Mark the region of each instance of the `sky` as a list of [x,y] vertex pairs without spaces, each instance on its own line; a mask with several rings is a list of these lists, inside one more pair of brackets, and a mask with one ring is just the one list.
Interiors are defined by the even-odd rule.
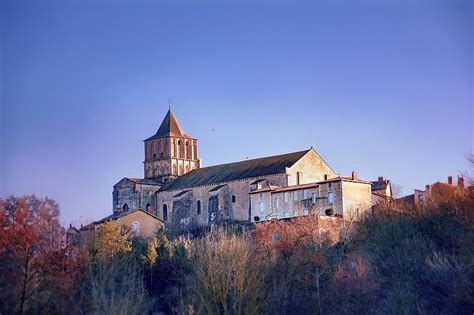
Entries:
[[60,205],[62,223],[84,223],[91,219],[99,219],[112,213],[112,186],[124,177],[143,177],[144,139],[155,133],[167,111],[170,98],[172,110],[186,132],[199,139],[198,154],[205,166],[302,150],[313,146],[338,173],[346,175],[356,170],[361,178],[371,180],[384,176],[401,186],[404,194],[469,169],[464,155],[473,149],[474,1],[417,1],[413,0],[365,1],[179,1],[15,1],[3,0],[0,6],[0,197],[33,193],[55,199]]

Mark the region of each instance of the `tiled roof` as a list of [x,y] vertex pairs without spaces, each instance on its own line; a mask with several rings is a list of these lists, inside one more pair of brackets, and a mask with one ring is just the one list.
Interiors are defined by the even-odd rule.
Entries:
[[171,182],[164,185],[159,191],[165,191],[176,190],[205,185],[211,185],[249,178],[255,178],[275,174],[284,173],[287,167],[290,167],[303,157],[309,150],[301,151],[280,155],[237,162],[207,167],[193,170],[184,175],[177,178]]
[[311,183],[296,185],[281,187],[276,187],[274,186],[270,187],[266,187],[250,192],[251,194],[256,193],[264,192],[268,191],[272,191],[272,193],[280,192],[297,190],[301,189],[312,188],[318,187],[318,185],[331,182],[345,181],[358,182],[356,183],[370,184],[370,182],[359,179],[353,179],[350,177],[344,177],[338,176],[340,177],[336,177],[323,181]]
[[182,196],[191,190],[184,190],[179,193],[173,196],[174,198],[178,198]]
[[134,178],[126,177],[126,179],[127,179],[134,182],[138,184],[156,185],[160,185],[162,184],[152,179]]
[[193,139],[192,136],[186,134],[175,117],[173,113],[169,110],[162,122],[160,126],[155,135],[146,139],[145,141],[157,139],[161,138],[174,137],[188,138]]
[[224,184],[216,186],[209,191],[209,192],[213,192],[217,191],[222,188],[226,186],[226,184]]
[[132,210],[125,212],[115,213],[108,216],[100,220],[93,222],[95,225],[104,223],[105,222],[111,220],[116,220],[120,218],[135,212],[140,211],[145,213],[158,220],[162,221],[161,219],[157,217],[153,214],[149,212],[137,208],[137,209]]

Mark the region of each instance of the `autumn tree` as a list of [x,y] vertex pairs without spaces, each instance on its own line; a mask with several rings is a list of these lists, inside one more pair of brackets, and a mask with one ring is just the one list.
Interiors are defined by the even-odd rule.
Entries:
[[[58,223],[59,211],[59,205],[49,198],[39,198],[33,195],[18,197],[11,196],[5,199],[0,199],[1,210],[0,215],[0,257],[1,261],[0,268],[0,313],[17,313],[22,314],[27,311],[38,310],[52,306],[47,303],[62,293],[67,292],[70,288],[68,281],[72,267],[69,263],[68,249],[62,246],[63,230]],[[57,288],[58,282],[53,280],[55,276],[63,276],[64,284],[63,288]]]

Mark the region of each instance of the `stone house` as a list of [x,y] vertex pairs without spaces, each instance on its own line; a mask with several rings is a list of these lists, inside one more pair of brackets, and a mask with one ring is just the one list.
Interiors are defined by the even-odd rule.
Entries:
[[251,218],[251,222],[258,222],[276,219],[288,218],[315,214],[321,216],[340,216],[338,217],[351,216],[358,217],[371,210],[372,205],[371,198],[371,183],[357,178],[357,176],[354,171],[351,177],[341,177],[339,176],[329,179],[312,183],[280,187],[265,183],[250,192],[252,213]]
[[81,227],[81,238],[88,240],[92,237],[94,237],[100,225],[110,220],[117,220],[122,225],[126,227],[130,236],[144,237],[146,238],[155,235],[157,231],[161,230],[164,226],[164,222],[153,214],[141,209],[135,209],[133,210],[129,210],[125,212],[119,211],[114,212],[113,214],[102,219],[91,223],[85,226]]

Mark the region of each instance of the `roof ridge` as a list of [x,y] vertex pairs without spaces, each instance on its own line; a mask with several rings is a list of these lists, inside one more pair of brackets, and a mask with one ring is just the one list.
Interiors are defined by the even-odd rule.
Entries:
[[239,163],[256,161],[257,160],[261,160],[269,158],[283,157],[284,156],[294,154],[301,153],[305,152],[306,154],[310,149],[308,150],[296,151],[283,154],[274,155],[257,158],[238,161],[225,163],[212,165],[193,170],[193,171],[197,170],[201,170],[214,167],[217,166],[222,166]]

